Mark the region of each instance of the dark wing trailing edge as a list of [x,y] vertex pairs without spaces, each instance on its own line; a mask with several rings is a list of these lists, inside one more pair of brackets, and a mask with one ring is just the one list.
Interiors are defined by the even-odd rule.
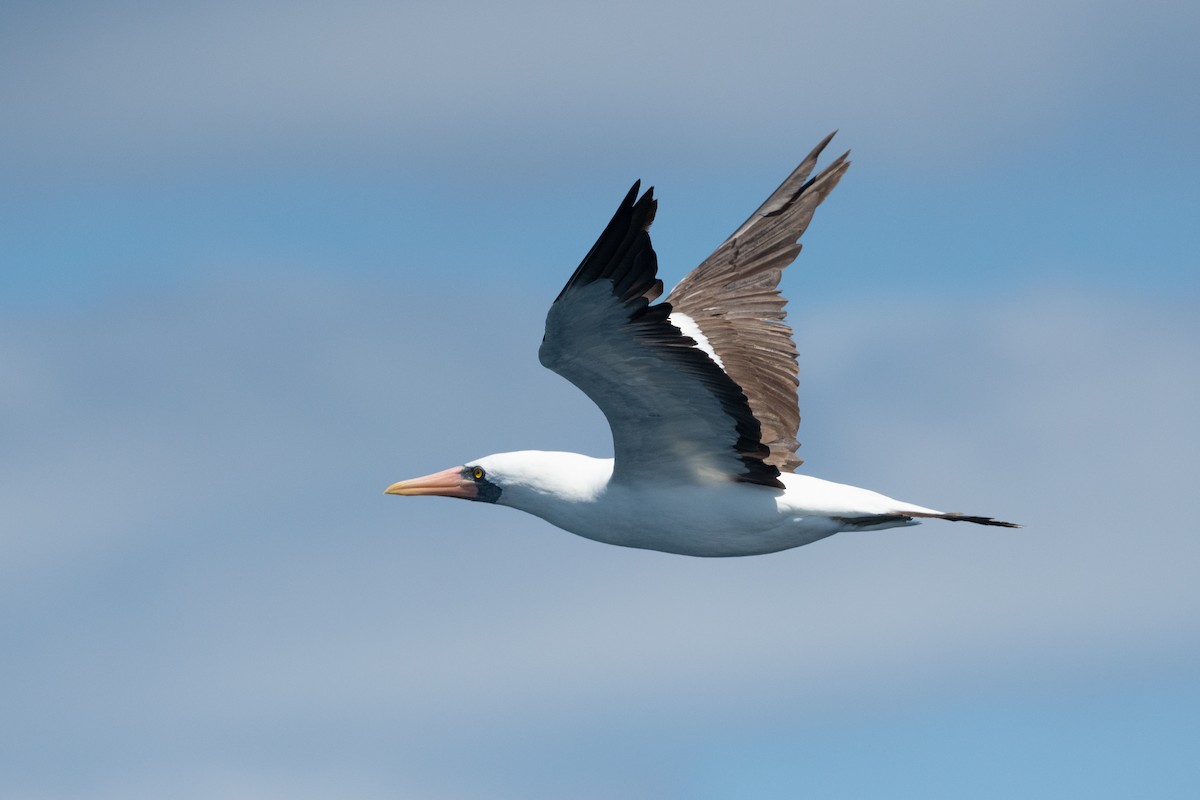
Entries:
[[777,469],[763,460],[770,452],[761,443],[761,429],[740,387],[696,343],[668,320],[673,308],[669,303],[650,304],[662,294],[662,283],[657,276],[657,261],[648,232],[657,207],[651,189],[637,199],[640,183],[635,183],[612,219],[551,306],[539,355],[542,364],[575,384],[601,408],[611,426],[615,453],[614,480],[625,482],[700,483],[736,480],[782,489]]
[[809,179],[820,154],[833,137],[832,132],[812,151],[761,207],[702,263],[672,290],[666,301],[695,322],[723,364],[725,371],[742,389],[761,428],[762,441],[769,450],[764,462],[789,473],[803,462],[795,455],[800,417],[797,399],[798,377],[797,353],[790,328],[784,321],[786,301],[777,288],[783,269],[795,259],[802,247],[798,241],[811,221],[814,211],[837,184],[849,166],[848,152],[836,159],[813,178]]

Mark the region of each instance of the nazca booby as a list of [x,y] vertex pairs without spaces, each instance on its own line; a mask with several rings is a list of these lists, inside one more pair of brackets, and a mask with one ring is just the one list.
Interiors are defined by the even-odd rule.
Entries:
[[634,184],[611,220],[549,309],[539,356],[542,364],[575,384],[599,406],[611,426],[615,458],[597,458],[566,452],[525,451],[494,454],[427,476],[394,483],[385,492],[400,495],[439,495],[512,506],[584,537],[606,543],[697,556],[738,556],[768,553],[804,545],[843,531],[869,531],[912,525],[925,517],[1017,528],[994,518],[944,512],[896,500],[872,491],[798,474],[797,352],[784,319],[785,300],[776,289],[782,272],[801,250],[799,241],[815,210],[849,168],[848,151],[809,178],[832,133],[815,148],[756,212],[660,302],[663,286],[648,231],[657,209],[652,187],[639,197],[640,182]]

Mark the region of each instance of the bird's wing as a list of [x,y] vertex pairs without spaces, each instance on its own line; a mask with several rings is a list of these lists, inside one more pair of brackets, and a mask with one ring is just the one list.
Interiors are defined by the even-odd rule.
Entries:
[[662,283],[657,277],[657,261],[648,232],[657,206],[650,189],[637,200],[639,184],[635,183],[613,218],[551,306],[539,355],[542,364],[571,381],[591,398],[606,415],[613,434],[615,457],[613,480],[626,483],[708,484],[733,480],[782,488],[777,468],[763,460],[770,452],[761,443],[761,429],[739,385],[692,339],[671,322],[671,304],[649,305],[662,294]]
[[797,354],[790,327],[784,322],[786,301],[776,289],[783,270],[802,250],[799,241],[820,202],[832,191],[850,164],[845,153],[809,180],[821,152],[833,137],[831,133],[810,153],[764,204],[703,262],[671,291],[666,301],[679,313],[686,314],[707,340],[729,377],[740,386],[761,429],[762,442],[770,451],[762,460],[783,472],[790,472],[803,462],[795,455],[800,417],[797,400],[798,374]]

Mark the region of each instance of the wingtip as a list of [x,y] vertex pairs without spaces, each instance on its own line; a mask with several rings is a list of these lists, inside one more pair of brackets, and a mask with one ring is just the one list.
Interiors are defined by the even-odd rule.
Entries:
[[[648,230],[656,217],[657,209],[657,201],[654,195],[654,187],[650,185],[632,205],[632,210],[634,214],[642,213],[644,215],[641,221],[640,227],[644,230]],[[634,186],[635,191],[641,186],[639,180]]]
[[639,178],[633,184],[627,193],[623,202],[623,206],[633,206],[643,202],[651,203],[655,202],[653,186],[647,187],[645,191],[641,193],[641,186],[642,182]]
[[[833,139],[838,134],[840,129],[835,129],[823,138],[813,149],[809,155],[805,160],[818,158]],[[850,162],[847,160],[852,150],[848,149],[825,167],[821,172],[828,172],[831,168],[835,168],[840,165],[844,164],[848,166]]]
[[823,137],[811,151],[805,159],[805,161],[811,160],[815,161],[838,133],[838,128]]

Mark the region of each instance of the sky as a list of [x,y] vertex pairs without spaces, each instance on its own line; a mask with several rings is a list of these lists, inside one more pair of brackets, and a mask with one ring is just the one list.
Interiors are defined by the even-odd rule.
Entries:
[[[1194,797],[1200,788],[1200,601],[1194,463],[1200,444],[1200,272],[1195,246],[1200,10],[1187,2],[837,3],[269,3],[32,3],[0,5],[0,638],[0,798],[391,798]],[[585,397],[535,360],[545,310],[635,178],[654,185],[661,204],[652,234],[668,286],[702,260],[833,129],[832,154],[852,149],[852,169],[818,212],[782,285],[801,354],[802,470],[925,505],[1023,522],[1019,531],[941,524],[841,536],[768,557],[706,560],[598,545],[511,510],[448,500],[383,496],[387,484],[496,452],[525,448],[610,453],[604,419]]]

